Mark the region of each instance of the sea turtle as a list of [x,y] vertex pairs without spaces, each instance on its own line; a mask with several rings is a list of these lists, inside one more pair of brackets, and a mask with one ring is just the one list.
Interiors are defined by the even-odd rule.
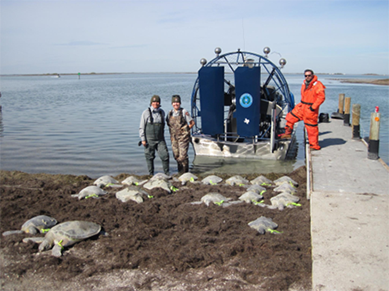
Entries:
[[272,184],[272,181],[264,176],[262,175],[254,179],[249,182],[254,185],[269,186]]
[[156,188],[160,188],[167,191],[169,193],[173,192],[172,191],[172,186],[170,182],[166,180],[158,179],[153,179],[155,180],[150,179],[147,183],[143,185],[143,187],[149,190]]
[[168,180],[172,179],[172,176],[169,176],[163,173],[158,173],[156,174],[152,177],[151,177],[150,181],[155,180]]
[[88,186],[80,191],[78,194],[74,194],[70,196],[74,197],[78,197],[80,201],[83,198],[88,199],[86,198],[94,197],[92,198],[97,198],[101,195],[104,195],[108,193],[99,187],[95,186]]
[[228,198],[218,193],[208,193],[201,198],[201,201],[198,201],[192,202],[189,204],[196,205],[204,203],[208,206],[212,203],[223,207],[227,207],[235,204],[239,204],[243,202],[244,201],[232,201],[231,202],[232,198]]
[[252,203],[258,205],[263,198],[263,196],[255,192],[253,192],[249,191],[241,195],[238,199],[247,203]]
[[254,184],[250,186],[247,189],[247,191],[259,193],[257,194],[263,194],[267,189],[257,184]]
[[[62,250],[66,247],[68,247],[80,241],[88,238],[98,234],[101,230],[101,226],[95,223],[86,221],[68,221],[59,224],[50,229],[50,230],[41,241],[39,248],[40,252],[47,250],[53,247],[52,251],[52,255],[59,258],[62,254]],[[35,242],[39,243],[39,240],[35,240]]]
[[273,191],[278,192],[286,192],[292,194],[296,193],[296,188],[290,184],[288,183],[284,183],[279,186],[273,189]]
[[146,183],[149,180],[140,180],[137,178],[133,176],[130,176],[128,177],[120,183],[122,183],[124,185],[135,185],[140,186]]
[[249,222],[248,225],[252,228],[256,230],[261,234],[266,234],[264,233],[269,232],[273,233],[275,232],[274,229],[278,227],[278,224],[274,223],[271,218],[266,218],[268,217],[261,216],[261,217],[256,219],[256,220]]
[[247,185],[249,182],[248,180],[238,175],[235,175],[226,180],[226,182],[227,184],[232,186],[236,185],[241,186]]
[[144,195],[148,196],[148,193],[136,187],[128,187],[130,188],[126,188],[116,193],[116,198],[123,202],[126,202],[130,200],[134,201],[138,203],[142,203],[144,201],[143,198]]
[[110,176],[106,175],[104,176],[103,176],[94,181],[93,185],[95,185],[98,187],[113,187],[118,188],[123,186],[121,185],[119,185],[117,180]]
[[209,206],[210,203],[214,203],[215,204],[220,205],[233,199],[229,198],[227,198],[224,196],[218,193],[208,193],[201,198],[201,202]]
[[285,192],[275,196],[270,199],[272,205],[267,208],[274,209],[278,208],[279,210],[283,210],[285,206],[286,207],[291,207],[298,206],[300,205],[296,203],[299,202],[299,198],[298,197]]
[[289,177],[288,176],[284,176],[278,179],[273,182],[275,185],[279,186],[285,183],[288,183],[294,186],[298,186],[298,183]]
[[193,182],[197,180],[198,178],[198,177],[191,173],[188,172],[183,174],[179,177],[178,176],[178,180],[181,181],[181,184],[184,185],[188,182]]
[[223,179],[215,175],[211,175],[209,176],[208,176],[201,181],[203,184],[210,185],[215,185],[221,182],[222,180]]
[[2,234],[4,236],[23,233],[36,234],[39,232],[43,233],[48,231],[48,229],[52,227],[57,223],[56,219],[53,218],[45,215],[40,215],[32,218],[28,220],[22,225],[21,230],[7,231]]

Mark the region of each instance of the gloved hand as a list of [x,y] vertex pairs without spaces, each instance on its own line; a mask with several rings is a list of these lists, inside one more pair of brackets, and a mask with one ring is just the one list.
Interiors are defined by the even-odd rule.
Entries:
[[309,108],[313,113],[315,111],[312,107],[311,105]]

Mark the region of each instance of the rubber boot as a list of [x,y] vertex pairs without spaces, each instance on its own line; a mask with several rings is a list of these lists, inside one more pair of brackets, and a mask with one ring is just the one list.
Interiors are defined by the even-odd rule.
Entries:
[[310,149],[314,151],[320,150],[322,148],[318,145],[310,145]]
[[280,136],[280,139],[291,139],[291,135],[293,131],[293,129],[287,125],[285,127],[285,133]]
[[154,174],[154,162],[151,160],[146,159],[146,163],[148,168],[149,174],[149,175],[153,176]]
[[169,160],[165,161],[162,161],[162,164],[165,175],[169,175],[168,176],[170,175],[169,168]]
[[181,162],[177,162],[178,172],[179,174],[183,173],[183,167]]
[[189,161],[187,158],[186,160],[182,162],[182,169],[183,173],[187,173],[189,170]]

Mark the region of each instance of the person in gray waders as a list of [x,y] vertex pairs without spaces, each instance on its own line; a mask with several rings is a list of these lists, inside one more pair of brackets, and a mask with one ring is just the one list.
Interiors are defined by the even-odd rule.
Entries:
[[165,120],[165,113],[160,107],[161,101],[159,95],[153,95],[150,102],[150,107],[148,108],[142,113],[139,130],[139,134],[141,139],[141,142],[144,147],[146,161],[148,169],[150,175],[154,175],[154,167],[155,151],[157,151],[160,158],[161,159],[164,172],[166,175],[170,175],[169,170],[169,154],[165,140],[164,136]]
[[181,107],[181,99],[179,95],[172,95],[172,104],[173,108],[168,114],[166,118],[167,124],[168,124],[171,138],[172,149],[174,158],[177,162],[178,168],[178,173],[184,173],[188,172],[189,168],[188,150],[189,146],[190,138],[190,130],[195,124],[188,111],[182,108]]

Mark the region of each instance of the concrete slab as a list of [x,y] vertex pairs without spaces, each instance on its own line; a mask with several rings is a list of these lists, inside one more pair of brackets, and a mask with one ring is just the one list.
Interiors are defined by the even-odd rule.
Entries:
[[311,228],[312,250],[312,285],[314,290],[389,290],[389,174],[387,165],[377,160],[371,160],[367,158],[368,149],[362,140],[352,140],[351,127],[343,125],[343,120],[332,120],[328,123],[322,123],[318,126],[320,131],[319,140],[322,150],[310,152],[312,172],[308,174],[312,184],[307,188],[312,190],[310,195],[311,211]]
[[385,195],[327,192],[313,192],[311,196],[311,212],[312,254],[313,264],[312,268],[313,290],[389,290],[389,230],[388,226],[389,216],[389,196]]
[[360,140],[353,140],[352,137],[351,127],[343,126],[343,121],[339,120],[331,120],[331,123],[320,123],[319,127],[320,131],[319,140],[322,150],[311,152],[312,158],[313,182],[313,189],[316,191],[328,191],[351,192],[364,193],[389,194],[389,174],[382,164],[376,160],[371,160],[367,158],[367,146]]

